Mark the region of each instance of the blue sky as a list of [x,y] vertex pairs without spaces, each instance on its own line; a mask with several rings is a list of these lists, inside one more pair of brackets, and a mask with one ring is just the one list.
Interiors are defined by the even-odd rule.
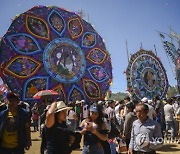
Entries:
[[[166,71],[170,85],[176,85],[176,81],[162,45],[160,38],[156,30],[164,32],[169,33],[169,26],[171,26],[174,31],[180,34],[180,21],[179,17],[180,13],[180,0],[5,0],[1,2],[0,9],[0,38],[5,34],[11,23],[11,21],[15,16],[24,12],[36,5],[55,6],[61,7],[71,11],[77,12],[77,11],[82,9],[85,14],[89,16],[89,21],[94,27],[99,34],[104,38],[107,49],[111,55],[113,70],[113,84],[111,87],[112,92],[118,92],[120,91],[125,92],[127,88],[126,76],[123,72],[126,70],[128,63],[126,51],[126,40],[127,38],[129,54],[133,54],[139,50],[142,42],[143,49],[148,50],[154,50],[154,44],[156,45],[156,49],[158,54],[167,72]],[[173,69],[174,67],[173,63],[172,65]]]

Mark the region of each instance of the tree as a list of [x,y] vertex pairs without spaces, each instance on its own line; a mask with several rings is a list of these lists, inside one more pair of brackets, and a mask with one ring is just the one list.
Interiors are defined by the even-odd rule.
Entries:
[[125,96],[127,96],[127,94],[122,92],[117,92],[119,93],[111,93],[111,96],[107,99],[110,100],[116,100],[120,101],[120,100],[124,99]]
[[178,93],[178,87],[176,86],[169,86],[168,93],[167,91],[167,96],[168,98],[176,96]]

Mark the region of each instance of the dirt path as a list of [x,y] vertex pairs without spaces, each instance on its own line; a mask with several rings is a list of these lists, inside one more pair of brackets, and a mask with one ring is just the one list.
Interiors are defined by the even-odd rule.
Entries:
[[[157,151],[158,154],[180,154],[180,144],[171,143],[171,144],[169,143],[165,143],[167,144],[164,144],[162,148]],[[40,147],[41,139],[39,137],[39,132],[32,132],[32,145],[29,151],[26,151],[26,154],[40,154]],[[81,154],[81,150],[77,150],[79,151],[73,151],[72,154]]]

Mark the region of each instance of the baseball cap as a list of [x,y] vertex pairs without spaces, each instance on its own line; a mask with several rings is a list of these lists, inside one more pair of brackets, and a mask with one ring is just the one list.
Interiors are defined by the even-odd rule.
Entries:
[[89,111],[92,112],[99,112],[100,111],[98,107],[99,106],[93,105],[91,105]]

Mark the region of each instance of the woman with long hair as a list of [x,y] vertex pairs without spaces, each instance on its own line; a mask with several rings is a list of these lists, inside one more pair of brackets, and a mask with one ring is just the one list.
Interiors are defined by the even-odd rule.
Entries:
[[66,121],[67,111],[73,108],[71,107],[67,107],[63,101],[58,101],[60,102],[56,102],[52,103],[48,111],[47,111],[45,124],[46,128],[46,150],[47,150],[46,154],[70,154],[72,151],[72,146],[75,140],[75,138],[68,129],[66,125]]
[[106,126],[107,126],[103,120],[103,116],[102,107],[99,105],[92,105],[89,110],[90,112],[89,117],[83,120],[80,126],[82,129],[81,134],[84,134],[84,143],[83,147],[82,154],[104,154],[103,145],[102,147],[102,142],[107,140],[107,131],[108,133]]

